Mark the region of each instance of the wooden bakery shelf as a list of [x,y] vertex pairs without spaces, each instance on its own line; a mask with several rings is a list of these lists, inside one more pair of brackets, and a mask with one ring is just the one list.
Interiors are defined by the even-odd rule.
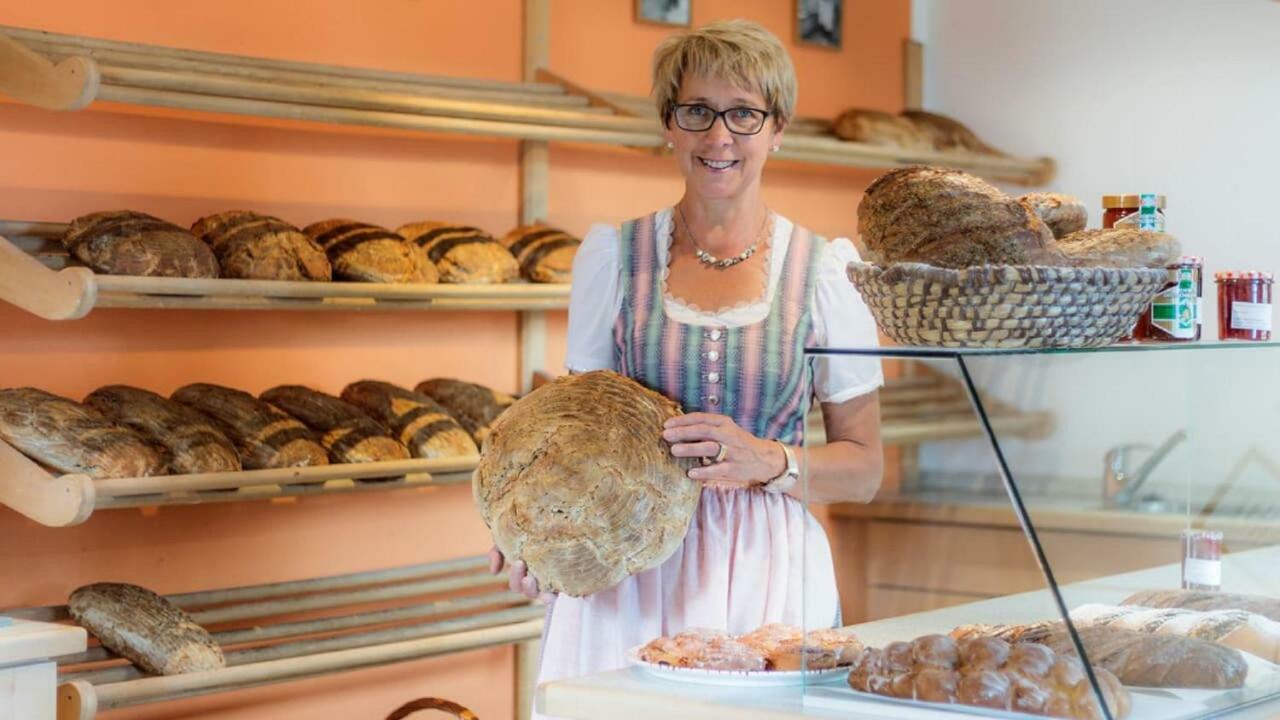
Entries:
[[[320,578],[167,596],[214,636],[227,658],[227,668],[172,676],[149,676],[101,646],[59,658],[59,719],[91,720],[99,711],[184,698],[463,651],[534,640],[540,635],[545,608],[505,589],[505,576],[488,574],[485,557],[472,557],[425,564]],[[19,618],[57,622],[69,621],[65,605],[5,610],[4,614]]]
[[[915,445],[923,442],[982,437],[983,428],[962,384],[957,380],[938,373],[926,372],[920,375],[887,380],[880,392],[882,442],[886,445]],[[994,431],[1003,437],[1043,438],[1053,430],[1053,418],[1050,413],[1041,411],[1022,411],[984,395],[983,404]],[[806,432],[808,444],[825,442],[825,435],[820,412],[809,415]]]
[[82,523],[96,510],[103,509],[241,501],[292,496],[370,492],[469,483],[477,458],[422,459],[231,472],[106,479],[94,479],[82,474],[53,474],[5,442],[0,440],[0,503],[46,526],[61,527]]
[[[0,92],[30,104],[55,109],[78,109],[101,101],[227,114],[526,140],[602,144],[658,150],[665,144],[655,114],[636,99],[596,94],[543,69],[537,82],[520,83],[432,76],[202,52],[0,26]],[[962,152],[938,152],[881,147],[838,140],[824,123],[800,121],[789,130],[778,159],[833,166],[888,168],[914,164],[944,165],[1023,185],[1044,185],[1054,174],[1054,163],[1047,158],[1029,159]]]
[[569,284],[540,284],[521,282],[494,285],[365,283],[359,282],[319,282],[141,277],[98,274],[72,261],[57,240],[67,226],[59,223],[0,221],[0,299],[48,320],[78,319],[96,308],[285,310],[550,310],[568,307]]

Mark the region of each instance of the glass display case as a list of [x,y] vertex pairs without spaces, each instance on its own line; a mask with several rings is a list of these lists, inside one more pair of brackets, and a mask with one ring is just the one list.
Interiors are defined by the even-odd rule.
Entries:
[[[1120,345],[1094,350],[1029,351],[924,349],[811,350],[808,357],[830,363],[881,363],[898,400],[882,405],[882,418],[896,418],[902,396],[914,385],[952,388],[914,403],[913,412],[966,419],[953,438],[907,450],[887,446],[885,480],[873,502],[829,505],[827,523],[842,625],[868,648],[848,676],[804,684],[803,707],[861,717],[920,717],[926,712],[974,713],[1000,717],[1197,718],[1244,712],[1280,713],[1280,343],[1199,343],[1180,345]],[[805,608],[817,608],[833,582],[820,563],[808,562],[804,580]],[[855,482],[804,474],[806,498],[829,497]],[[807,435],[804,457],[826,440],[820,427]],[[810,632],[828,625],[821,609],[803,623]],[[807,548],[811,559],[827,550]]]

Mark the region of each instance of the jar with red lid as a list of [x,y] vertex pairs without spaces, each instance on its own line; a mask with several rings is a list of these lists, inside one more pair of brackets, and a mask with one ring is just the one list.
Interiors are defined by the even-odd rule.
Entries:
[[1102,202],[1104,212],[1102,220],[1102,228],[1107,229],[1116,227],[1165,231],[1165,209],[1167,202],[1166,196],[1151,194],[1126,194],[1124,195],[1103,195]]
[[1265,272],[1232,272],[1217,272],[1214,277],[1218,287],[1219,340],[1232,339],[1266,341],[1271,339],[1272,317],[1272,288],[1275,275]]
[[1201,338],[1202,322],[1202,288],[1203,262],[1201,258],[1192,256],[1182,256],[1176,264],[1167,266],[1168,276],[1166,283],[1139,318],[1134,328],[1133,340],[1151,342],[1180,342],[1197,341]]

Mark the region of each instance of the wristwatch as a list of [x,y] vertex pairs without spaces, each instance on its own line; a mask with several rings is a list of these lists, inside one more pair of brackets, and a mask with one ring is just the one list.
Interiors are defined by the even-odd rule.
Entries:
[[786,460],[786,466],[782,473],[764,483],[762,487],[767,492],[778,494],[783,494],[793,489],[799,480],[800,474],[797,460],[792,448],[780,441],[776,441],[782,449]]

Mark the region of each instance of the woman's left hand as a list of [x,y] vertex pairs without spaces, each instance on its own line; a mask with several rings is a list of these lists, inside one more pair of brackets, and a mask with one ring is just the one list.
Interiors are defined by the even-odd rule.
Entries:
[[720,461],[692,469],[687,473],[690,478],[706,483],[748,487],[762,484],[782,473],[786,467],[786,458],[778,442],[757,438],[736,424],[732,418],[724,415],[695,412],[670,418],[664,425],[663,437],[671,446],[672,455],[676,457],[699,457],[711,462],[724,450]]

